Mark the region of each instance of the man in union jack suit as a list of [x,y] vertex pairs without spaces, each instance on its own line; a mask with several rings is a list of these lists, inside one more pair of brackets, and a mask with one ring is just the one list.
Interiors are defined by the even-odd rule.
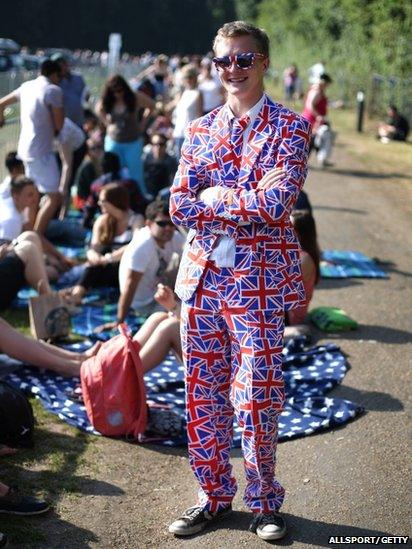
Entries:
[[251,530],[264,540],[280,539],[287,532],[284,518],[278,512],[284,498],[284,490],[275,476],[275,456],[279,416],[284,402],[284,386],[281,357],[285,311],[303,304],[305,299],[299,260],[299,245],[290,221],[290,213],[306,177],[310,124],[293,112],[271,100],[263,91],[263,79],[269,65],[269,41],[264,31],[241,21],[226,24],[218,31],[214,44],[214,62],[227,95],[227,103],[191,123],[182,151],[180,163],[171,191],[170,209],[173,223],[190,228],[175,290],[182,300],[182,343],[186,371],[187,423],[190,464],[200,485],[198,503],[170,525],[169,532],[179,536],[191,535],[201,531],[208,524],[229,514],[237,486],[229,460],[234,414],[241,430],[246,482],[244,502],[253,513]]

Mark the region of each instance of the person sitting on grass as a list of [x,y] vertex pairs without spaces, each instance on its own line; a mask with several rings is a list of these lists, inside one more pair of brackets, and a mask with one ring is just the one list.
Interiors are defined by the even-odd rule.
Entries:
[[380,123],[378,129],[378,137],[382,143],[387,143],[392,140],[397,141],[406,141],[409,133],[409,123],[407,119],[399,113],[397,107],[394,105],[389,105],[387,112],[387,119],[385,123]]
[[[290,310],[286,313],[286,327],[295,326],[303,324],[309,307],[310,302],[313,296],[314,288],[320,277],[320,252],[317,240],[317,235],[315,221],[309,210],[293,210],[291,217],[292,222],[302,249],[300,257],[302,274],[306,297],[306,305]],[[298,335],[299,330],[291,330],[285,329],[285,337],[291,336],[291,331]]]
[[103,144],[96,140],[89,138],[86,143],[87,147],[87,151],[85,157],[82,162],[75,175],[75,179],[74,184],[76,191],[73,201],[75,208],[81,210],[85,207],[87,198],[89,197],[91,184],[102,174]]
[[[33,180],[22,175],[20,175],[10,181],[10,195],[2,197],[2,202],[0,210],[0,243],[10,243],[19,237],[23,231],[32,231],[34,222],[32,213],[38,210],[39,194]],[[73,266],[73,261],[67,258],[60,252],[42,235],[40,235],[42,248],[47,257],[47,263],[50,265],[49,276],[51,280],[57,279],[60,273],[64,272]]]
[[61,292],[73,304],[80,304],[83,298],[90,289],[101,287],[118,287],[118,281],[119,263],[126,246],[132,239],[134,230],[143,227],[144,219],[142,215],[134,213],[129,207],[129,193],[127,189],[115,183],[110,183],[102,188],[99,195],[99,203],[102,213],[94,222],[91,243],[87,253],[87,265],[77,285]]
[[6,154],[5,162],[5,166],[8,172],[8,174],[0,185],[0,198],[5,198],[10,197],[11,190],[10,186],[11,180],[19,176],[24,175],[24,165],[22,160],[18,156],[16,151],[11,151]]
[[131,307],[137,315],[146,317],[159,310],[159,305],[153,297],[156,291],[157,284],[167,282],[172,286],[177,270],[177,264],[180,259],[185,240],[180,232],[175,231],[175,227],[170,218],[168,203],[161,200],[155,200],[146,208],[146,226],[134,233],[133,238],[126,248],[121,259],[119,269],[119,279],[120,295],[117,308],[117,320],[106,323],[99,327],[102,331],[115,329],[118,324],[123,323]]

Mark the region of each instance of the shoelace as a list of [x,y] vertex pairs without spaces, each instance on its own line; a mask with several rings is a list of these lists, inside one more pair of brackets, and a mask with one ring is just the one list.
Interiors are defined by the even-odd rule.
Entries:
[[182,517],[182,519],[195,520],[201,515],[208,520],[211,520],[214,516],[214,515],[203,508],[201,507],[194,507],[187,509]]
[[203,509],[202,507],[193,507],[186,510],[182,518],[192,519],[196,518],[205,511]]
[[252,521],[250,528],[250,531],[256,533],[256,529],[260,526],[263,527],[269,524],[277,523],[276,519],[277,519],[276,515],[272,512],[273,513],[267,513],[257,514]]

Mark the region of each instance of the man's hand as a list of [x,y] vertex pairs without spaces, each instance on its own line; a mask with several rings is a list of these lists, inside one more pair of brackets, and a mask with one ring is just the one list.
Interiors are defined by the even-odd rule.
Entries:
[[200,191],[198,194],[198,198],[208,206],[212,206],[214,200],[220,198],[222,194],[228,188],[221,186],[216,186],[212,187],[209,187]]
[[93,330],[95,334],[96,333],[101,333],[104,331],[112,330],[118,327],[118,322],[116,321],[113,322],[108,322],[98,326]]
[[157,286],[157,290],[154,296],[155,300],[168,311],[173,310],[176,306],[176,301],[173,292],[171,288],[160,283]]
[[271,188],[284,179],[286,173],[283,168],[273,168],[265,174],[258,184],[257,187],[258,190],[267,190]]

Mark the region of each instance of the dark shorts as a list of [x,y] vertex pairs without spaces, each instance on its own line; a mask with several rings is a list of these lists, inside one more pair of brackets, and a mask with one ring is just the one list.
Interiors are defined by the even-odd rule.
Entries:
[[14,251],[12,251],[0,260],[0,310],[9,308],[13,300],[16,296],[18,292],[26,283],[25,276],[24,277],[25,266],[22,260],[16,255]]

